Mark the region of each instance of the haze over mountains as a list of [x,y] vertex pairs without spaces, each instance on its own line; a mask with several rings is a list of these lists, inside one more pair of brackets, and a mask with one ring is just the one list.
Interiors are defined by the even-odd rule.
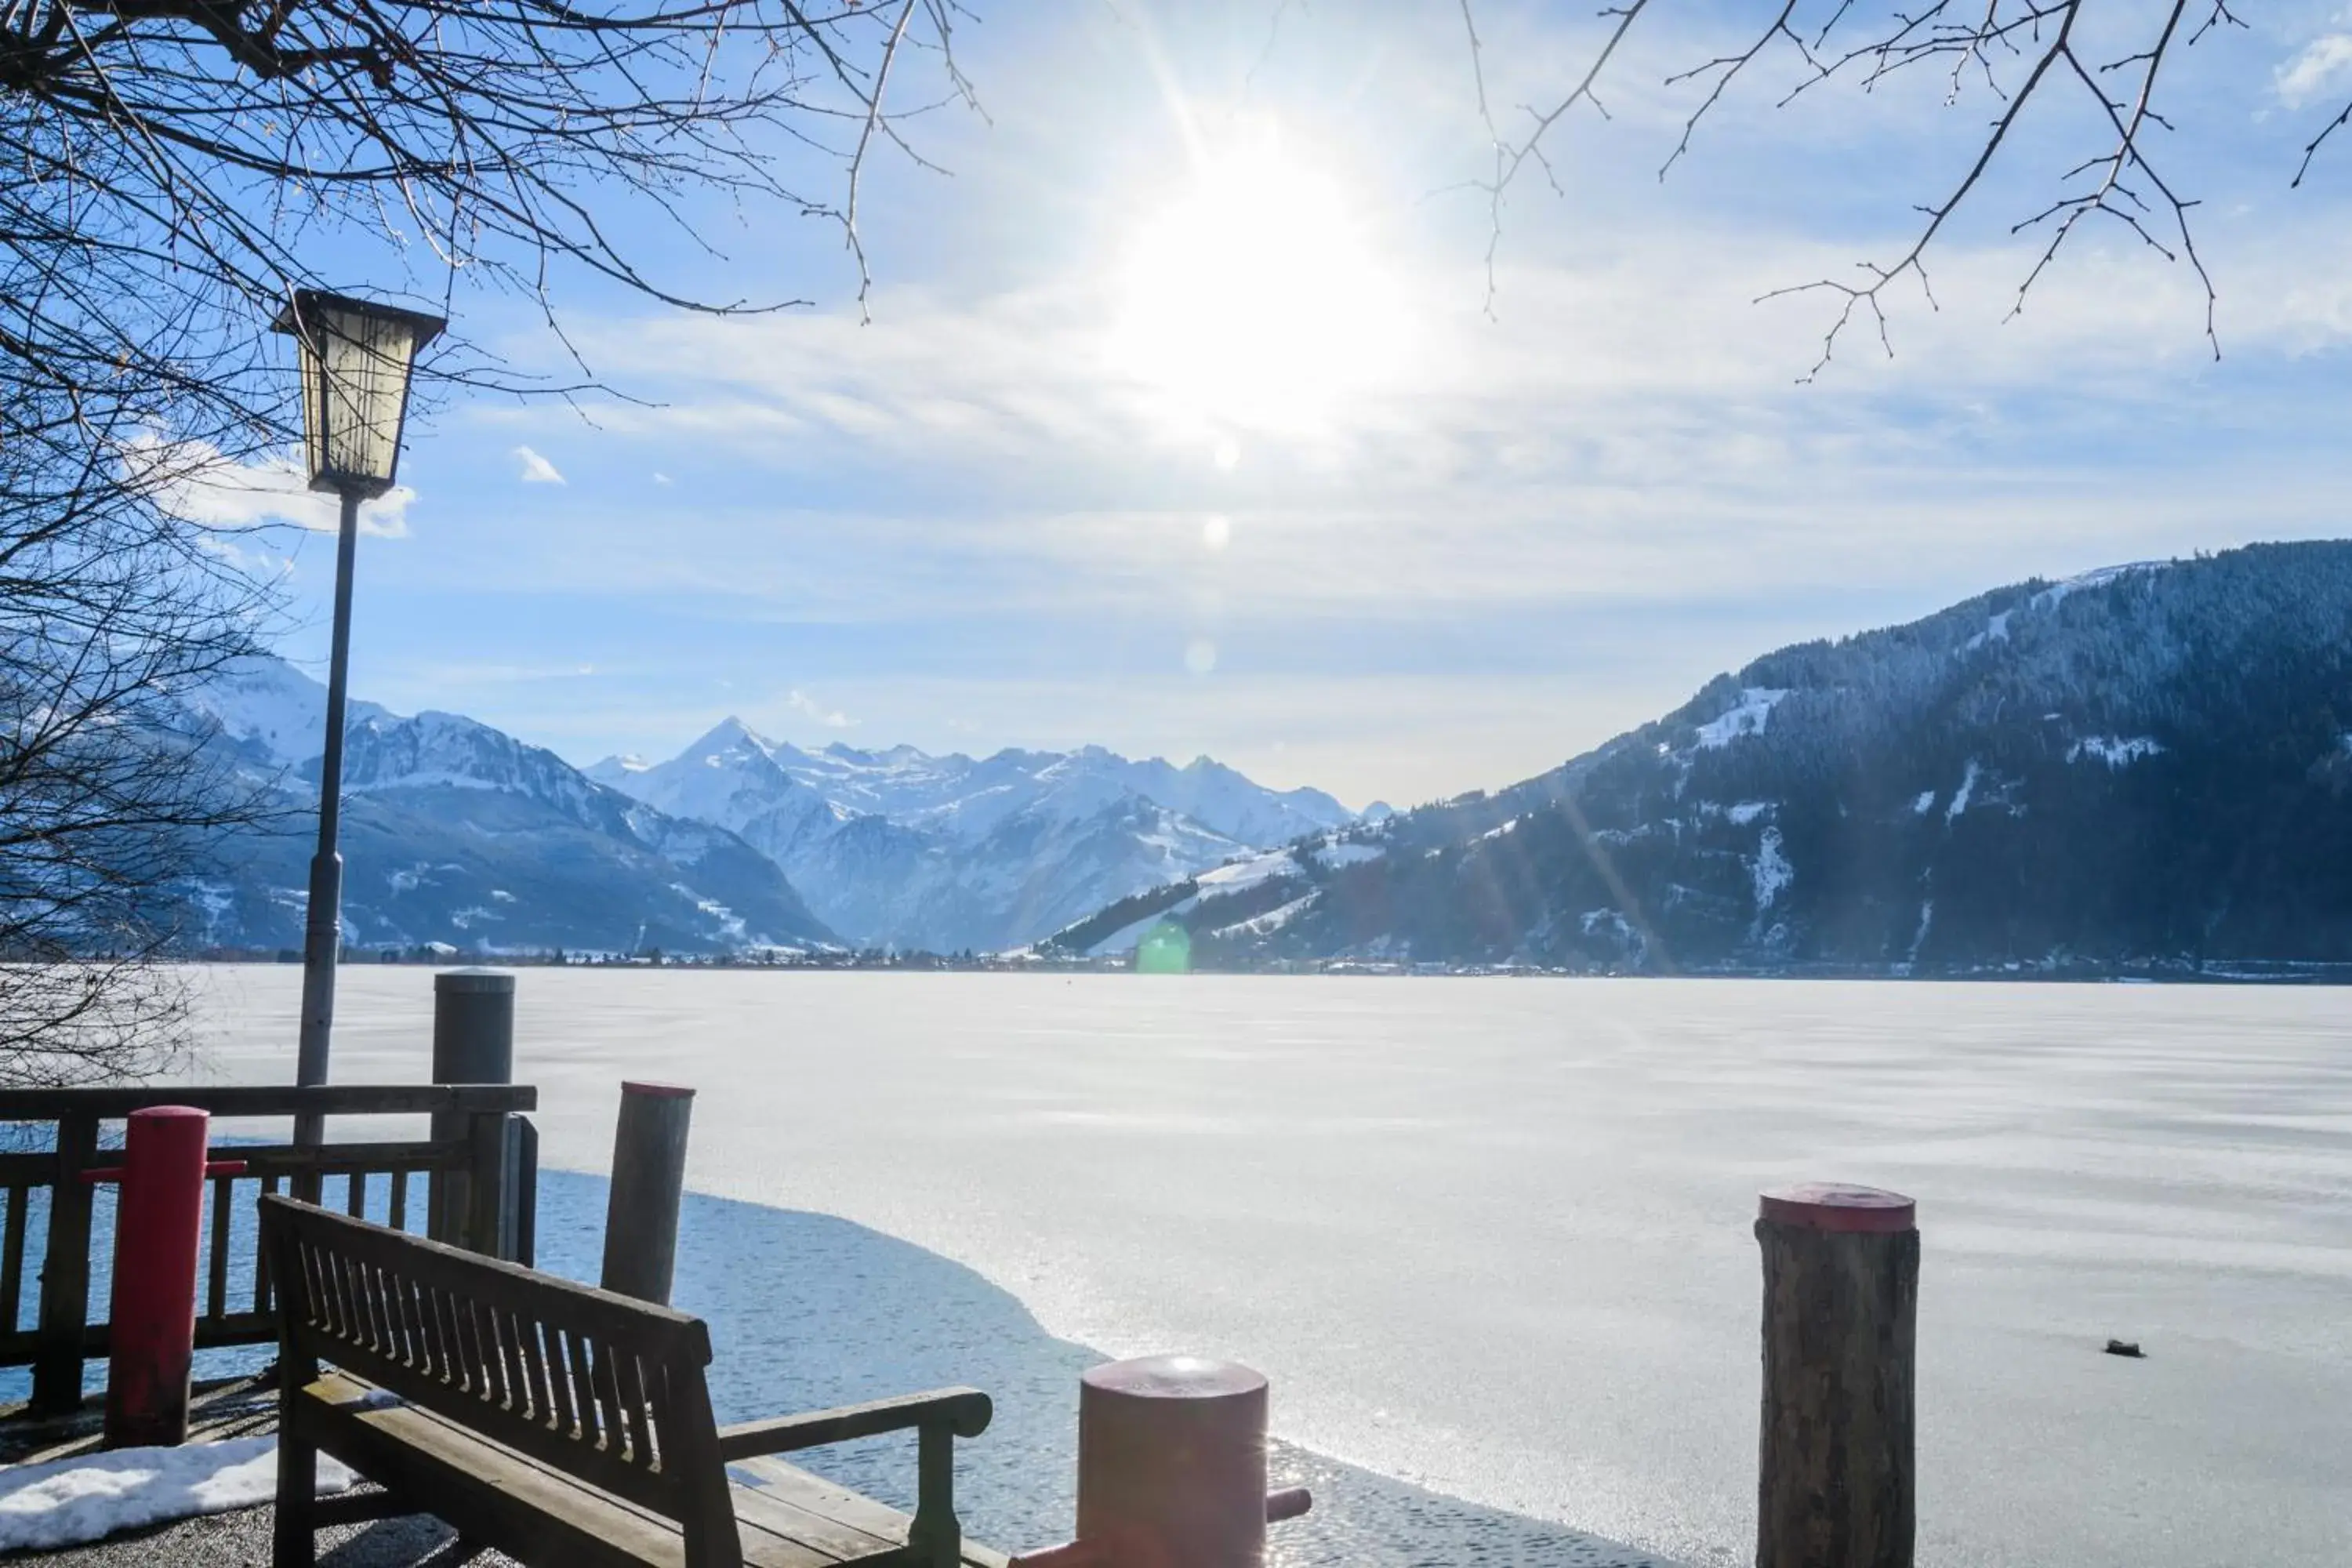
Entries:
[[1165,923],[1185,932],[1195,965],[1358,959],[1453,964],[1517,963],[1656,973],[1840,970],[1894,973],[2352,962],[2352,542],[2271,545],[1999,589],[1910,625],[1785,648],[1708,683],[1684,707],[1532,780],[1332,833],[1124,901],[1061,934],[1048,948],[1071,952],[1117,951]]
[[[834,938],[767,858],[725,830],[667,815],[589,781],[555,754],[457,715],[427,711],[407,719],[356,700],[348,710],[342,839],[344,942],[360,948],[406,949],[438,943],[469,952],[709,952],[825,943]],[[289,664],[258,659],[193,696],[242,769],[284,808],[280,821],[218,845],[216,871],[193,889],[184,924],[188,946],[278,949],[299,947],[315,816],[324,689]]]
[[1203,756],[1181,768],[1158,759],[1133,762],[1094,745],[1067,752],[1006,750],[985,758],[928,754],[909,746],[867,752],[835,743],[815,753],[760,736],[731,717],[667,763],[608,757],[587,775],[670,814],[727,827],[777,862],[820,917],[855,945],[986,951],[1027,943],[1116,900],[1247,853],[1356,820],[1336,799],[1315,789],[1274,792]]
[[[1271,791],[1204,757],[1181,769],[1158,760],[1133,762],[1093,746],[1069,753],[1008,751],[982,759],[835,746],[815,753],[761,738],[731,719],[664,764],[610,759],[585,772],[488,726],[446,712],[401,716],[355,700],[347,723],[344,940],[362,949],[447,946],[478,952],[718,952],[817,945],[982,952],[1030,942],[1108,901],[1355,816],[1318,790]],[[189,946],[277,950],[299,946],[324,710],[324,689],[289,664],[256,660],[191,698],[245,773],[285,809],[272,830],[242,833],[219,847],[219,870],[192,889],[184,922]]]
[[[360,947],[707,952],[814,945],[1103,956],[1180,931],[1197,966],[1346,961],[1657,972],[1913,973],[2352,962],[2352,542],[2268,546],[2000,588],[1909,625],[1782,649],[1708,683],[1684,707],[1531,780],[1394,816],[1353,813],[1318,790],[1270,791],[1215,762],[1133,762],[1100,749],[934,756],[912,748],[800,750],[729,720],[666,762],[610,758],[585,771],[469,719],[352,705],[344,844],[346,940]],[[220,873],[190,890],[186,933],[197,948],[288,948],[299,945],[323,692],[291,666],[264,660],[196,698],[250,777],[271,781],[285,821],[223,845]]]

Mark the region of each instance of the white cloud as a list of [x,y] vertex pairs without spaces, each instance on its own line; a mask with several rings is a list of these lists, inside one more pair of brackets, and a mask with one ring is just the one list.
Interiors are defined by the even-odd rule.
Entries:
[[846,729],[855,727],[856,721],[842,711],[828,708],[800,689],[793,689],[787,696],[787,706],[793,710],[813,720],[827,728]]
[[[122,458],[127,471],[152,485],[159,505],[172,514],[210,529],[235,530],[283,522],[313,531],[333,533],[340,526],[340,499],[332,493],[310,490],[302,465],[291,457],[268,458],[244,462],[231,460],[205,442],[171,442],[147,435],[129,444]],[[405,511],[416,494],[412,488],[397,485],[384,496],[362,505],[360,531],[373,537],[406,537]]]
[[2342,89],[2352,75],[2352,32],[2324,35],[2310,43],[2290,60],[2275,69],[2275,89],[2281,100],[2291,108],[2300,108],[2324,93]]
[[512,449],[511,455],[519,463],[519,477],[523,482],[564,485],[567,481],[551,461],[527,445],[520,445]]

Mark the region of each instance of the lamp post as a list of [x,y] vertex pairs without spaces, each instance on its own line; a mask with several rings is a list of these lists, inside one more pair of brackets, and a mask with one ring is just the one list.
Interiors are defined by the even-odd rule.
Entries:
[[[326,1083],[340,931],[341,858],[337,847],[353,572],[360,503],[385,494],[393,486],[415,356],[446,324],[441,318],[317,290],[298,290],[275,327],[298,340],[309,488],[339,494],[341,504],[330,679],[321,768],[318,843],[310,871],[297,1086]],[[309,1146],[323,1141],[323,1118],[307,1113],[296,1119],[295,1142]]]

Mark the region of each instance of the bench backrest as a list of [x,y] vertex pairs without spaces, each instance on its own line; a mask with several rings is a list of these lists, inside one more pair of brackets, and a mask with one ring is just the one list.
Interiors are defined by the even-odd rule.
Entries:
[[705,1376],[712,1350],[702,1321],[273,1194],[261,1197],[261,1244],[275,1282],[284,1348],[290,1359],[325,1361],[567,1474],[687,1525],[690,1539],[707,1529],[734,1530]]

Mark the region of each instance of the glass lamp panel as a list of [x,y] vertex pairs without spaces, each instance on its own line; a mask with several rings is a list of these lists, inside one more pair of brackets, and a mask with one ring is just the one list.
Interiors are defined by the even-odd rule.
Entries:
[[310,464],[314,474],[380,491],[393,479],[417,332],[409,321],[321,302],[313,306],[310,322],[318,360],[316,374],[304,376]]

